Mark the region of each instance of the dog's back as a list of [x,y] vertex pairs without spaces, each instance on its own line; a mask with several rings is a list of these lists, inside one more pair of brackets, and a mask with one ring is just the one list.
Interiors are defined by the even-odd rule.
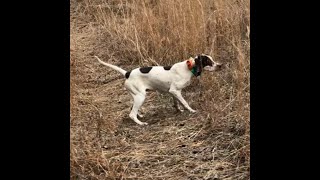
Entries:
[[174,76],[172,72],[174,69],[174,67],[172,71],[171,67],[155,66],[151,66],[153,67],[147,67],[137,68],[131,71],[130,75],[127,79],[126,81],[128,81],[132,84],[134,84],[137,86],[142,86],[146,89],[164,91],[168,91],[173,80]]

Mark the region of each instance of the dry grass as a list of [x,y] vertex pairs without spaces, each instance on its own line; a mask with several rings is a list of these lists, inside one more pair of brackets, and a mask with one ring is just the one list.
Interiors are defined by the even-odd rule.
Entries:
[[[250,179],[250,146],[249,142],[250,126],[249,107],[250,79],[250,9],[249,0],[144,0],[140,1],[126,0],[71,0],[70,28],[71,94],[70,98],[71,106],[70,118],[71,132],[71,160],[71,179]],[[227,65],[223,71],[216,73],[204,72],[200,81],[193,79],[191,86],[185,89],[183,93],[192,108],[199,110],[197,114],[177,113],[171,105],[173,100],[168,96],[153,92],[148,95],[143,107],[146,113],[142,121],[149,122],[148,126],[140,127],[128,118],[131,101],[130,95],[124,90],[123,84],[124,80],[119,73],[101,65],[91,56],[96,55],[104,60],[120,66],[127,70],[140,66],[161,65],[170,65],[200,53],[210,54],[216,60]]]

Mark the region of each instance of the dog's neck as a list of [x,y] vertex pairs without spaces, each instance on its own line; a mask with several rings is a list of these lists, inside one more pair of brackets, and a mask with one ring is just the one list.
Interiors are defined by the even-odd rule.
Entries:
[[196,67],[195,60],[194,59],[190,57],[187,61],[186,59],[186,63],[188,68],[194,76],[197,76],[195,77],[200,76],[196,74],[196,70],[197,66]]

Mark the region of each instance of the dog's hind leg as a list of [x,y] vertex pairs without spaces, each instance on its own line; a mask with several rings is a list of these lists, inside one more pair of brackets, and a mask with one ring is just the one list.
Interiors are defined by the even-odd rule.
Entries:
[[132,97],[133,95],[134,103],[132,109],[129,115],[129,117],[137,123],[137,124],[142,125],[146,125],[149,123],[143,122],[142,122],[137,118],[138,112],[145,99],[145,95],[140,93],[136,94],[131,93]]
[[[143,118],[144,117],[142,113],[141,112],[141,107],[138,111],[137,117],[138,116],[139,118]],[[133,104],[130,109],[130,113],[133,107]]]

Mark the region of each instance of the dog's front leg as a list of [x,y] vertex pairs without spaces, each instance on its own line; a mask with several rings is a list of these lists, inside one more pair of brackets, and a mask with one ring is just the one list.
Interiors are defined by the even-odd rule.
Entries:
[[193,109],[192,109],[185,100],[182,96],[181,94],[181,90],[177,90],[172,88],[170,88],[169,92],[177,99],[180,101],[183,106],[191,112],[194,113],[197,111]]
[[184,110],[184,108],[182,107],[180,107],[180,103],[178,99],[173,96],[174,105],[173,105],[177,111],[183,112]]

